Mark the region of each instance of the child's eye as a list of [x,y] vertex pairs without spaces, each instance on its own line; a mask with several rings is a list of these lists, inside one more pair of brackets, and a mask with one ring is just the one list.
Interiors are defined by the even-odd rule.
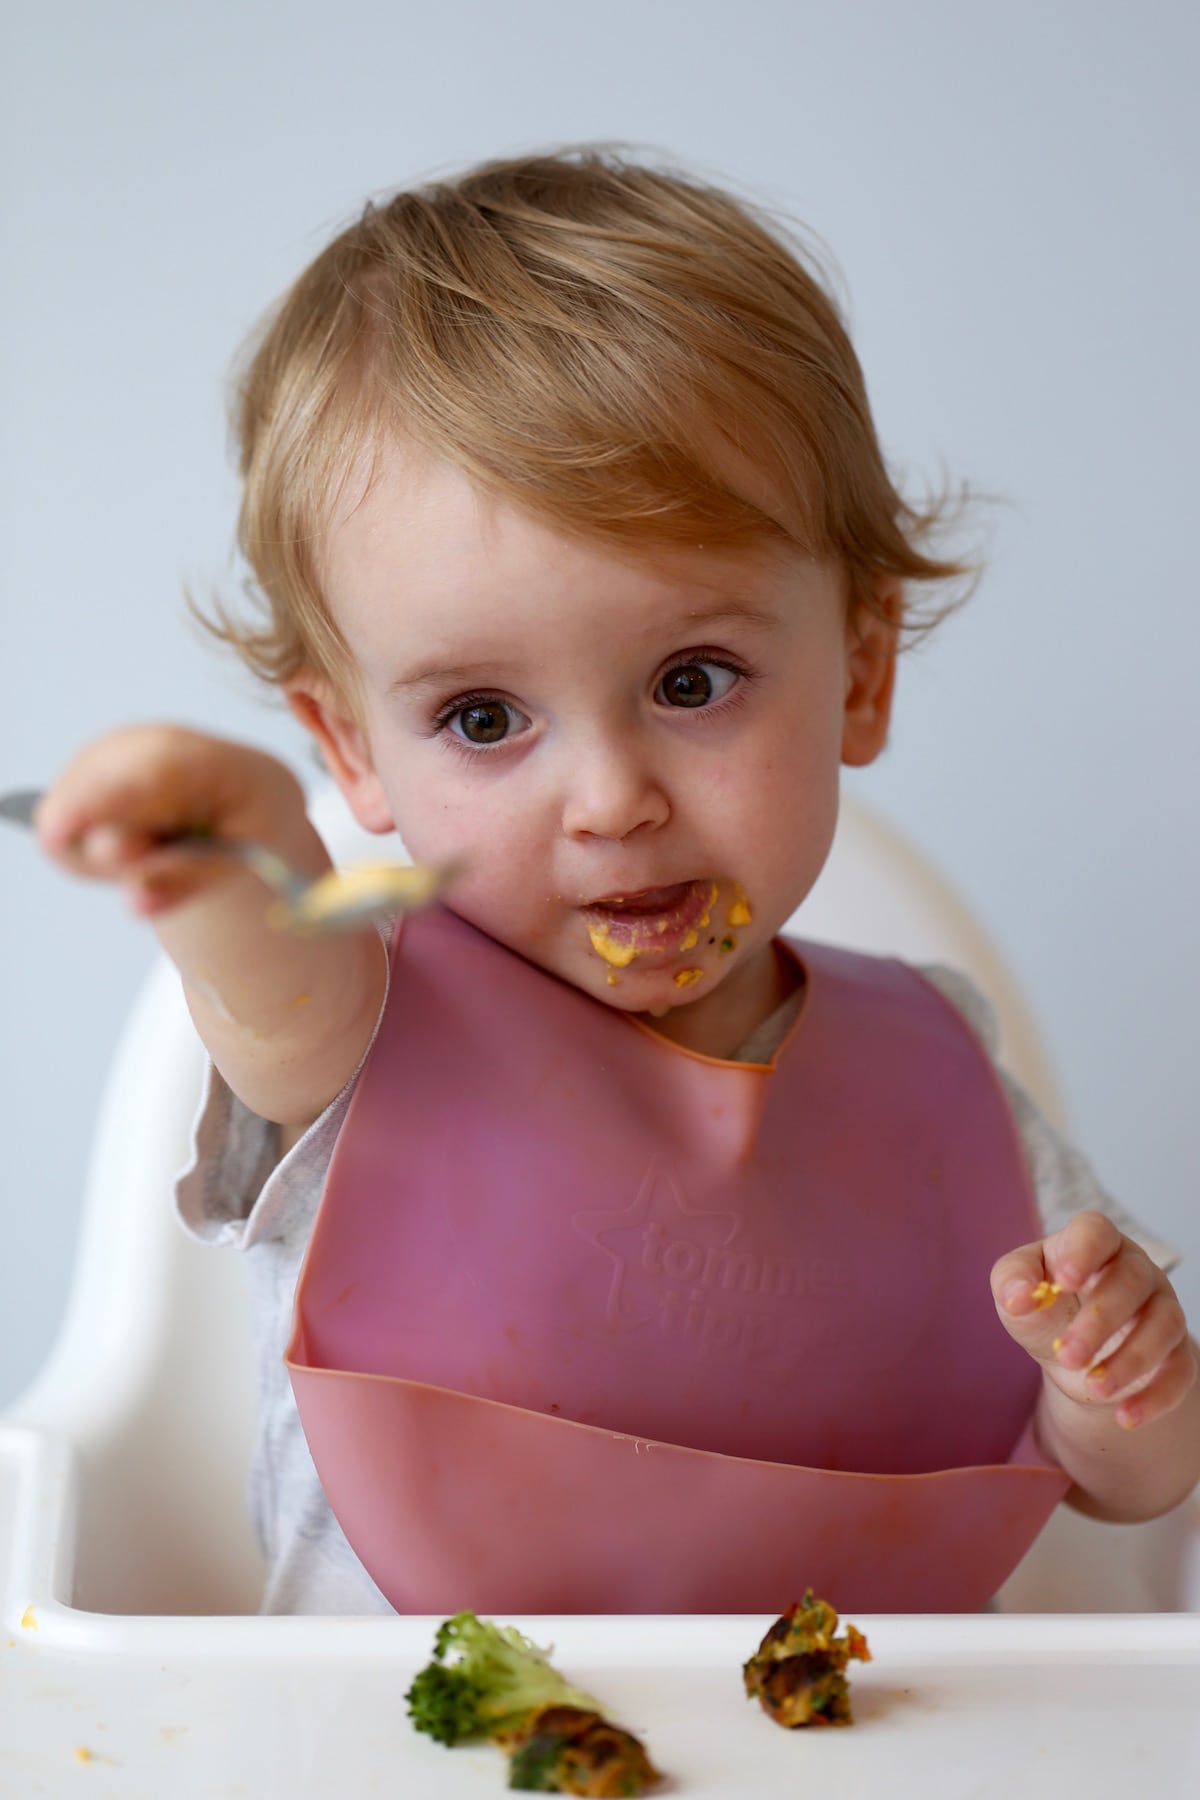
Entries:
[[473,748],[485,748],[500,742],[529,721],[518,708],[493,696],[480,695],[459,701],[438,716],[437,729],[448,727],[454,737]]
[[689,708],[702,708],[722,699],[731,691],[741,672],[732,665],[708,659],[695,658],[675,665],[666,671],[656,687],[655,698],[672,707]]

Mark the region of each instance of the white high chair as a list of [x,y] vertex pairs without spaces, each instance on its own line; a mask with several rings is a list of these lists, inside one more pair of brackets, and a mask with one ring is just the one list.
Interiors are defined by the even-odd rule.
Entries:
[[[172,1216],[171,1183],[185,1161],[204,1063],[172,969],[164,962],[147,978],[115,1054],[88,1175],[74,1285],[58,1341],[41,1375],[0,1422],[0,1573],[6,1569],[9,1607],[48,1602],[89,1614],[238,1614],[257,1610],[262,1570],[247,1518],[244,1487],[254,1412],[254,1362],[239,1258],[188,1240]],[[831,861],[792,927],[802,934],[919,961],[945,961],[972,974],[997,1007],[1005,1062],[1053,1122],[1062,1119],[1058,1094],[1032,1019],[998,953],[950,887],[907,842],[854,798],[846,799]],[[1164,1520],[1136,1528],[1101,1525],[1062,1509],[1000,1596],[1006,1611],[1200,1611],[1200,1511],[1195,1496]],[[313,815],[338,861],[378,858],[382,845],[357,828],[329,785],[314,800]]]

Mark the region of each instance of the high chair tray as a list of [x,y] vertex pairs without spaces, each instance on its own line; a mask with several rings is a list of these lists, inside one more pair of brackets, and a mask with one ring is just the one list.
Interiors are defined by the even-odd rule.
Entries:
[[[741,1694],[740,1670],[769,1621],[760,1617],[543,1617],[514,1620],[538,1643],[553,1643],[559,1666],[606,1702],[613,1716],[644,1735],[655,1762],[673,1778],[663,1793],[700,1798],[811,1792],[852,1800],[905,1796],[929,1800],[1022,1796],[1194,1796],[1200,1788],[1200,1617],[940,1617],[860,1617],[876,1660],[852,1669],[853,1727],[786,1733]],[[111,1796],[129,1800],[324,1800],[335,1794],[462,1800],[506,1791],[506,1760],[489,1745],[448,1750],[414,1733],[405,1715],[404,1690],[428,1656],[437,1620],[109,1619],[54,1612],[8,1621],[0,1649],[0,1792],[6,1795]]]
[[[537,1643],[553,1645],[556,1664],[645,1740],[655,1762],[671,1779],[658,1792],[703,1800],[808,1792],[850,1800],[1012,1800],[1085,1792],[1091,1800],[1149,1792],[1158,1800],[1193,1800],[1200,1791],[1200,1613],[1141,1615],[856,1616],[875,1660],[850,1666],[854,1726],[787,1733],[770,1721],[742,1692],[741,1668],[771,1620],[762,1616],[567,1616],[512,1619]],[[462,1800],[507,1792],[505,1757],[488,1745],[449,1750],[413,1732],[402,1696],[431,1649],[438,1618],[305,1619],[118,1615],[83,1611],[68,1603],[72,1573],[68,1462],[24,1428],[0,1433],[0,1796],[117,1800],[296,1800],[377,1794],[395,1800]]]

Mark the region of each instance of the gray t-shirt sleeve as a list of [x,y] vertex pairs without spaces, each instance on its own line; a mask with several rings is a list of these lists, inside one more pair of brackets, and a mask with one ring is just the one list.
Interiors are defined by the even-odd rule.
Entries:
[[1085,1156],[1043,1117],[1034,1101],[998,1061],[998,1026],[994,1009],[968,976],[957,970],[940,965],[921,966],[918,972],[945,997],[965,1019],[995,1064],[1018,1130],[1042,1221],[1048,1236],[1080,1211],[1093,1210],[1108,1215],[1123,1233],[1139,1244],[1159,1268],[1168,1272],[1180,1262],[1180,1252],[1145,1227],[1104,1189]]
[[241,1248],[257,1357],[257,1424],[247,1483],[249,1511],[267,1565],[261,1611],[274,1614],[387,1614],[391,1609],[351,1549],[329,1507],[310,1457],[285,1362],[297,1281],[330,1160],[359,1072],[287,1153],[281,1156],[281,1129],[250,1112],[211,1066],[193,1136],[193,1157],[176,1186],[176,1209],[185,1228],[201,1241]]
[[176,1213],[187,1232],[204,1243],[245,1248],[272,1241],[288,1244],[299,1257],[312,1222],[326,1170],[356,1083],[380,1028],[392,981],[389,948],[391,927],[383,925],[379,933],[387,971],[380,1006],[369,1041],[354,1072],[341,1091],[284,1156],[280,1126],[259,1117],[237,1098],[211,1062],[193,1128],[191,1159],[175,1185]]

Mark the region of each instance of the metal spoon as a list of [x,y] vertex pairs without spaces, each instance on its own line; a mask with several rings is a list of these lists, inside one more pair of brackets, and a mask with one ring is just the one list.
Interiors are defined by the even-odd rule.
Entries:
[[[462,872],[463,864],[429,865],[366,864],[324,873],[315,880],[301,874],[269,848],[254,842],[217,837],[198,832],[164,837],[163,846],[201,856],[230,858],[247,866],[277,898],[268,916],[275,925],[303,932],[334,932],[429,906]],[[23,790],[0,795],[0,818],[31,827],[36,806],[42,798],[41,790]]]

